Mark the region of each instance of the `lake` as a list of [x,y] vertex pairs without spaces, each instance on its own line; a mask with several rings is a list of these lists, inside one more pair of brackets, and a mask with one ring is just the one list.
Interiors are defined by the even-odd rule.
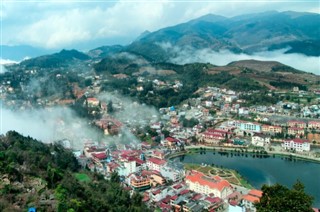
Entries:
[[318,163],[300,160],[296,160],[290,161],[280,156],[265,158],[254,158],[249,153],[246,158],[245,156],[232,156],[221,155],[217,152],[207,151],[204,153],[198,153],[190,154],[174,158],[174,160],[179,160],[184,163],[208,164],[209,165],[213,164],[227,168],[237,170],[244,178],[248,180],[250,184],[259,189],[260,189],[263,184],[269,184],[279,183],[291,188],[298,178],[305,186],[305,192],[312,196],[315,198],[313,204],[314,207],[320,208],[320,164]]

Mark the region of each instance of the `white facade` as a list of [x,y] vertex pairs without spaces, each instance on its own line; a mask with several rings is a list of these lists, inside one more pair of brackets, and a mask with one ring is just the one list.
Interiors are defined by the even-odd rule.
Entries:
[[255,135],[252,138],[252,145],[264,147],[263,146],[270,144],[270,137]]
[[164,168],[161,168],[160,172],[163,177],[168,178],[168,179],[173,181],[174,182],[175,182],[183,178],[184,176],[184,170],[180,170],[174,169],[170,167],[166,166],[162,167]]
[[307,140],[299,139],[293,139],[291,140],[285,140],[282,145],[283,148],[286,149],[291,150],[295,150],[299,152],[308,151],[310,151],[310,144]]
[[194,183],[194,182],[187,180],[186,179],[186,183],[189,187],[189,189],[195,192],[208,195],[210,194],[214,194],[215,197],[218,197],[222,199],[226,198],[229,195],[233,192],[231,188],[232,187],[224,187],[221,191],[216,188],[213,188],[207,185],[203,185],[197,182]]
[[149,170],[153,170],[161,172],[160,171],[163,166],[164,168],[165,162],[165,161],[159,159],[153,158],[152,159],[154,160],[149,159],[148,161],[147,159],[147,166]]

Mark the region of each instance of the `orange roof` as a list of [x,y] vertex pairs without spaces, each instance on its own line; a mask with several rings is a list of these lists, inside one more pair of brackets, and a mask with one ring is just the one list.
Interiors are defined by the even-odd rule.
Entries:
[[257,197],[262,197],[263,192],[260,190],[253,189],[249,191],[248,195],[251,195]]
[[248,195],[244,195],[243,198],[243,200],[247,200],[246,201],[254,203],[255,202],[259,202],[260,200],[260,198],[254,196]]
[[220,178],[221,177],[213,177],[215,178],[209,177],[200,172],[192,171],[192,173],[187,176],[186,179],[194,183],[196,183],[196,182],[203,186],[207,186],[213,189],[217,189],[220,191],[222,191],[225,187],[229,187],[231,186],[229,182]]

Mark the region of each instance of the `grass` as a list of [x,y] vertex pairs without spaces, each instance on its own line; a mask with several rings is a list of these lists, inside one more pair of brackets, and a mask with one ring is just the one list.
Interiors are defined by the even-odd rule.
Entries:
[[204,167],[199,164],[185,164],[185,166],[184,166],[186,170],[196,170],[201,172],[207,175],[207,174],[211,173],[211,175],[217,175],[224,178],[229,181],[229,182],[234,184],[239,185],[246,188],[251,189],[254,187],[247,182],[241,175],[234,170],[222,168],[207,166]]
[[90,177],[86,174],[82,173],[79,173],[75,174],[76,179],[80,181],[81,182],[90,182],[91,181]]
[[251,185],[244,179],[243,178],[240,174],[233,170],[232,171],[233,173],[239,181],[242,186],[247,188],[251,189],[254,187]]

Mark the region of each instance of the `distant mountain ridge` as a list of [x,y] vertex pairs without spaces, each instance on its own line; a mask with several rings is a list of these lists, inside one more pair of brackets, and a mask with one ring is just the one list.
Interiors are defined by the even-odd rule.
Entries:
[[60,66],[63,66],[71,62],[76,61],[82,61],[90,59],[90,57],[86,54],[73,49],[71,50],[66,50],[64,49],[58,53],[55,53],[50,55],[46,55],[26,60],[21,62],[22,67],[23,66],[30,67],[51,68],[56,68]]
[[[287,53],[298,53],[310,56],[320,56],[320,15],[312,13],[288,12],[281,12],[271,11],[262,13],[243,15],[230,18],[209,14],[182,24],[165,28],[159,30],[148,34],[137,40],[127,47],[128,50],[137,53],[151,57],[154,61],[166,60],[170,55],[170,51],[164,51],[160,44],[165,43],[169,43],[173,46],[183,47],[184,46],[190,46],[196,49],[209,48],[215,51],[228,50],[234,53],[245,53],[250,54],[255,52],[279,49],[288,48]],[[153,48],[145,48],[150,45]]]

